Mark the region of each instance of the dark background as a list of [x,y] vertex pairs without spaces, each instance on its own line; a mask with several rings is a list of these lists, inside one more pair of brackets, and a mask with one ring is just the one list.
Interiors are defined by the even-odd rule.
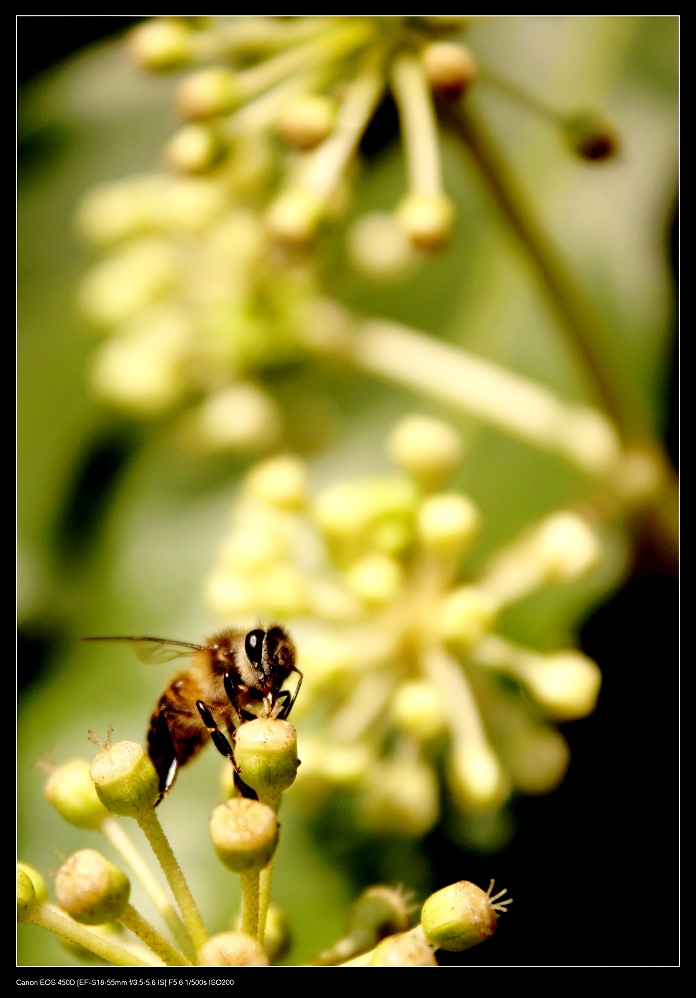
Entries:
[[[571,747],[571,766],[563,786],[549,797],[519,800],[515,806],[518,830],[512,845],[496,857],[484,858],[464,854],[436,832],[427,843],[434,860],[439,884],[466,878],[486,887],[493,870],[498,888],[506,887],[515,900],[493,940],[461,956],[443,956],[441,962],[461,965],[672,966],[679,963],[678,922],[679,886],[678,821],[678,766],[679,624],[678,583],[650,558],[637,565],[633,580],[587,621],[581,632],[582,649],[599,663],[604,677],[598,708],[591,718],[562,727]],[[17,17],[17,75],[19,84],[90,42],[125,29],[143,18],[122,16],[21,16]],[[678,364],[676,354],[672,367],[670,404],[664,430],[666,446],[676,465],[678,448]],[[678,271],[677,212],[670,247],[676,275]],[[40,648],[35,648],[31,659],[41,662]]]

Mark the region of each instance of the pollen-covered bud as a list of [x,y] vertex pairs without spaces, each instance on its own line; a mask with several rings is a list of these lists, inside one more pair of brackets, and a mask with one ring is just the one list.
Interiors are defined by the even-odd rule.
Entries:
[[107,744],[93,762],[90,771],[98,797],[108,811],[121,816],[136,817],[154,806],[160,794],[159,779],[152,762],[139,744],[127,740],[111,745]]
[[182,117],[189,120],[203,119],[231,112],[238,106],[241,96],[235,75],[230,69],[223,67],[209,67],[191,74],[181,82],[176,95],[177,108]]
[[605,115],[600,112],[590,110],[577,112],[565,118],[563,122],[563,129],[568,143],[572,150],[584,158],[591,161],[602,161],[610,158],[617,154],[619,147],[619,133],[614,123]]
[[287,144],[301,150],[310,149],[328,137],[333,128],[336,115],[336,102],[328,96],[307,94],[292,102],[282,113],[277,122],[278,133]]
[[487,939],[495,933],[498,920],[498,911],[506,911],[506,906],[512,899],[496,901],[504,894],[504,889],[492,898],[490,893],[494,885],[492,880],[487,892],[466,880],[447,887],[430,896],[422,907],[421,925],[428,942],[435,947],[450,952],[461,952]]
[[83,759],[75,759],[61,766],[52,773],[47,782],[44,793],[47,801],[52,804],[64,819],[79,828],[98,829],[109,814],[97,794],[90,772],[90,763]]
[[26,870],[21,864],[17,864],[16,873],[17,922],[21,923],[29,920],[35,908],[38,901],[33,881]]
[[454,219],[454,209],[450,200],[443,193],[412,192],[405,197],[397,209],[397,219],[415,247],[427,251],[434,251],[442,249],[449,239]]
[[476,78],[478,69],[475,59],[467,47],[457,43],[437,42],[428,45],[423,49],[421,58],[426,77],[434,93],[445,98],[454,99],[459,98]]
[[203,966],[269,966],[269,959],[265,951],[258,941],[243,931],[228,931],[212,936],[200,949],[198,955],[198,965]]
[[61,867],[56,878],[56,894],[58,902],[63,909],[79,922],[90,925],[99,925],[119,919],[128,905],[130,894],[130,883],[126,875],[98,852],[89,848],[74,853]]
[[190,62],[192,54],[191,37],[191,30],[183,21],[173,18],[152,19],[130,33],[129,44],[131,55],[145,69],[157,72],[175,71],[185,66]]
[[276,847],[278,838],[278,823],[274,809],[259,801],[237,796],[216,807],[211,816],[210,823],[211,838],[218,857],[225,866],[234,872],[243,873],[261,870],[270,862]]
[[297,739],[295,727],[287,721],[274,718],[258,718],[241,725],[237,730],[235,744],[235,759],[243,780],[248,786],[255,790],[261,799],[278,796],[294,782],[299,764],[297,754]]
[[440,487],[450,476],[459,464],[463,454],[463,446],[461,438],[457,431],[446,422],[431,417],[414,414],[403,419],[395,426],[388,438],[387,447],[389,455],[396,465],[410,476],[421,486],[428,489]]

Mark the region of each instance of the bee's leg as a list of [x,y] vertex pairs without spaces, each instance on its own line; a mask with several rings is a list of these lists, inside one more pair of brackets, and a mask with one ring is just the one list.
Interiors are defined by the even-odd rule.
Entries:
[[226,736],[219,729],[210,709],[204,702],[200,700],[196,702],[196,706],[203,722],[211,736],[213,742],[218,751],[235,765],[232,747]]
[[303,679],[303,675],[298,668],[293,670],[298,674],[299,678],[296,686],[291,695],[290,690],[281,690],[276,699],[276,705],[282,700],[282,704],[279,710],[274,711],[274,716],[280,719],[287,719],[299,692]]
[[[231,742],[219,729],[210,708],[203,701],[197,701],[196,705],[202,720],[209,732],[215,746],[222,755],[229,759],[233,766],[235,786],[243,797],[250,799],[258,799],[256,792],[241,780],[239,768],[235,760]],[[230,738],[234,740],[234,731],[229,728]]]
[[233,710],[233,720],[235,729],[243,723],[238,697],[238,685],[235,683],[232,671],[228,671],[225,675],[223,681],[225,690]]
[[156,807],[172,788],[179,768],[174,742],[169,727],[165,710],[161,709],[152,716],[148,736],[148,746],[149,754],[159,778],[159,797],[155,803]]

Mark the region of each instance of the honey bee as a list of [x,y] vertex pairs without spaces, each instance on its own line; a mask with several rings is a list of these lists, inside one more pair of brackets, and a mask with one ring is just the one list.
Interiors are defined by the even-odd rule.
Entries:
[[[156,805],[171,791],[179,768],[193,758],[208,741],[212,740],[219,752],[230,760],[235,770],[235,782],[244,796],[257,796],[241,779],[232,750],[236,729],[244,722],[259,716],[284,719],[288,717],[300,688],[303,676],[295,663],[295,646],[283,627],[275,623],[266,629],[259,627],[250,631],[227,629],[214,636],[204,645],[153,637],[116,636],[112,637],[85,637],[80,640],[127,643],[139,658],[146,663],[164,663],[180,658],[190,658],[189,667],[176,675],[160,697],[151,718],[147,738],[149,754],[159,778],[160,793]],[[281,688],[292,672],[299,677],[293,692]]]

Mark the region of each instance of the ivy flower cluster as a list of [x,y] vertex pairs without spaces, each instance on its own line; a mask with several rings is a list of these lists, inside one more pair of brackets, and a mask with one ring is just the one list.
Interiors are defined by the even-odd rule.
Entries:
[[594,709],[601,678],[597,664],[573,648],[543,653],[514,643],[498,632],[497,621],[505,608],[545,585],[574,581],[595,567],[603,556],[600,538],[588,522],[572,510],[557,510],[499,551],[473,577],[466,572],[466,557],[482,525],[479,511],[469,496],[445,486],[461,459],[461,440],[448,424],[416,414],[399,422],[387,442],[395,472],[331,485],[311,497],[307,469],[291,455],[269,459],[252,468],[233,511],[233,524],[205,586],[206,603],[222,618],[252,621],[258,613],[287,620],[296,636],[304,682],[296,710],[306,734],[297,791],[315,804],[334,792],[348,796],[358,822],[378,832],[419,837],[431,830],[446,808],[460,814],[460,836],[476,842],[479,828],[493,848],[505,803],[513,793],[545,793],[560,784],[568,762],[568,747],[554,723],[585,716]]
[[[82,848],[66,859],[56,873],[53,902],[41,873],[25,863],[17,863],[17,923],[33,924],[54,933],[78,958],[98,958],[113,965],[133,967],[266,966],[285,957],[289,943],[287,919],[269,904],[273,859],[279,836],[277,813],[282,792],[292,785],[298,766],[295,729],[285,721],[263,717],[241,725],[237,733],[235,759],[254,797],[234,795],[214,808],[208,824],[210,838],[219,862],[241,880],[242,905],[237,925],[209,935],[191,890],[163,830],[156,808],[160,795],[159,778],[152,762],[138,743],[93,740],[102,749],[92,763],[79,758],[53,770],[46,786],[45,799],[72,825],[101,834],[131,875],[96,848]],[[420,921],[413,926],[413,901],[400,890],[383,886],[368,888],[353,904],[344,936],[314,960],[317,965],[410,966],[437,966],[436,951],[462,952],[493,935],[499,916],[511,902],[503,890],[492,896],[493,880],[487,892],[464,880],[430,895],[422,909]],[[135,820],[144,834],[167,881],[167,892],[117,817]],[[131,902],[131,878],[138,879],[164,922],[164,932],[154,926]]]
[[[350,257],[360,269],[379,278],[403,272],[448,243],[455,212],[442,180],[440,107],[457,103],[480,77],[496,86],[496,76],[482,71],[462,39],[470,17],[217,17],[167,17],[147,21],[130,36],[129,49],[138,66],[148,71],[175,73],[173,102],[182,124],[165,148],[166,169],[108,183],[87,193],[78,212],[81,231],[104,255],[85,279],[81,292],[82,311],[108,333],[94,361],[92,380],[97,393],[138,418],[182,411],[182,438],[201,450],[264,452],[288,440],[290,422],[272,376],[282,367],[329,351],[345,362],[374,368],[374,360],[361,344],[346,344],[345,329],[324,302],[322,254],[311,251],[322,231],[344,220],[358,164],[360,145],[380,104],[389,94],[397,107],[404,164],[404,191],[382,211],[358,219],[346,234]],[[556,122],[578,153],[591,159],[611,154],[615,144],[612,130],[594,114],[556,115]],[[389,366],[379,365],[379,375],[390,378]],[[548,108],[534,108],[553,118]]]

